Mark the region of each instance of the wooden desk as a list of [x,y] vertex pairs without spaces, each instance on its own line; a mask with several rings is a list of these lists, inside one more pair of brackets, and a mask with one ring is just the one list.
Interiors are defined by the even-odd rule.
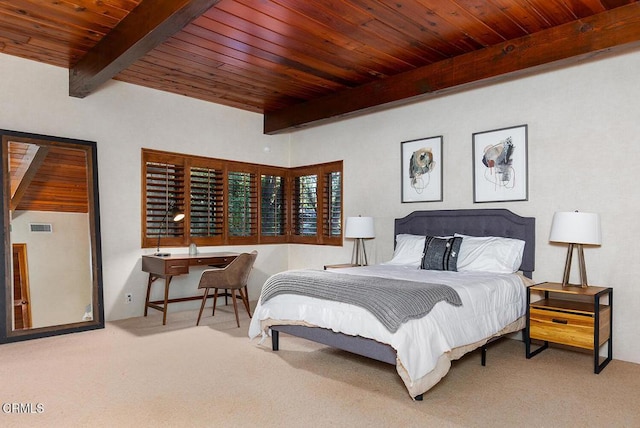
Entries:
[[[145,303],[144,316],[147,316],[148,308],[152,308],[163,312],[163,325],[166,325],[167,306],[170,303],[202,299],[202,296],[193,296],[169,299],[169,289],[171,280],[174,276],[188,274],[192,266],[217,267],[225,267],[235,259],[239,254],[230,252],[214,252],[210,253],[201,253],[196,255],[182,254],[173,254],[169,256],[142,255],[142,271],[149,273]],[[150,301],[150,292],[152,283],[159,278],[163,278],[165,282],[164,300]]]

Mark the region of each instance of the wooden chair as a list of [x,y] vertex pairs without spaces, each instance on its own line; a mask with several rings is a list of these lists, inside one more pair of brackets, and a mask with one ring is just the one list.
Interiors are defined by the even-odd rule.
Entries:
[[200,289],[204,289],[204,294],[196,325],[199,325],[201,317],[206,301],[209,296],[209,289],[214,288],[214,297],[212,317],[214,316],[218,295],[218,290],[223,288],[225,296],[231,294],[237,325],[240,328],[237,304],[237,297],[240,297],[250,317],[252,316],[250,310],[248,297],[247,282],[250,273],[257,256],[257,250],[250,253],[243,253],[238,256],[228,265],[224,268],[210,269],[203,271],[198,287]]

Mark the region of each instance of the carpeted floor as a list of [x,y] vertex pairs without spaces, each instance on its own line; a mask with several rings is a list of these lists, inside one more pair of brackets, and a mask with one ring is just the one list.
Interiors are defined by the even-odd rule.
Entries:
[[560,349],[549,349],[530,360],[525,359],[523,343],[513,340],[501,340],[489,348],[487,367],[481,367],[479,353],[473,353],[456,362],[447,376],[418,402],[412,401],[393,367],[282,334],[280,352],[271,352],[270,342],[260,345],[246,336],[249,321],[245,313],[241,320],[241,329],[236,327],[231,307],[221,307],[213,318],[208,313],[199,327],[194,326],[198,311],[170,313],[167,326],[162,326],[160,314],[108,323],[106,329],[0,346],[0,400],[2,404],[0,426],[33,427],[242,427],[246,426],[279,427],[431,427],[640,427],[638,396],[640,392],[640,365],[615,360],[598,375],[593,374],[591,355]]

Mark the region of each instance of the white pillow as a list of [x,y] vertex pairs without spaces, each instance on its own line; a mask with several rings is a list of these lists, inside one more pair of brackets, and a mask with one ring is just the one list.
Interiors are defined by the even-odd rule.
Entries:
[[517,271],[521,265],[525,243],[524,241],[518,239],[498,237],[476,237],[463,235],[455,233],[455,235],[463,238],[459,253],[457,265],[458,271],[480,271],[500,273],[513,273]]
[[394,252],[393,259],[384,264],[401,265],[405,265],[415,267],[416,269],[420,267],[424,250],[426,236],[406,234],[398,234],[396,237],[396,246]]

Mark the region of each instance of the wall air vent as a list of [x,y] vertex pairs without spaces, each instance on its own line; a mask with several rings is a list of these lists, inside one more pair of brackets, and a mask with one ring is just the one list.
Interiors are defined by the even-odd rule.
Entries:
[[53,229],[52,224],[48,223],[31,223],[29,224],[30,228],[30,232],[39,233],[52,233]]

